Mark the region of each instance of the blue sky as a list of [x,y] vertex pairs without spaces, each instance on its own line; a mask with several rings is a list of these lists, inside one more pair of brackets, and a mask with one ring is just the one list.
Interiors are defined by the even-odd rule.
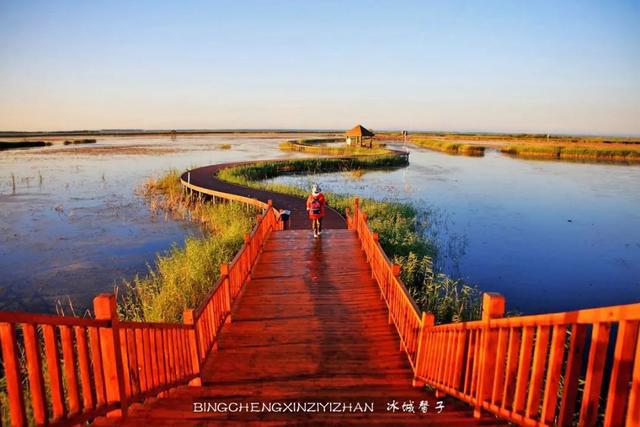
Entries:
[[298,1],[0,1],[0,130],[19,130],[119,128],[347,128],[358,122],[375,129],[486,131],[526,131],[599,134],[640,135],[640,2],[538,1],[418,1],[414,2]]

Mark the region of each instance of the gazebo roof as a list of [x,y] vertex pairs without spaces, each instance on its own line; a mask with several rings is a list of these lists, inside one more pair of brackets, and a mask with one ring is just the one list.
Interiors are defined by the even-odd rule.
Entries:
[[353,128],[346,132],[345,135],[348,136],[373,137],[375,134],[362,126],[358,124]]

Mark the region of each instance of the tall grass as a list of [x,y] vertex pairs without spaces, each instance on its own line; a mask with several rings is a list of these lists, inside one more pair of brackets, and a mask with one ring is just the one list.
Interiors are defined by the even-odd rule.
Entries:
[[41,147],[45,146],[52,145],[52,143],[47,141],[0,141],[0,150],[20,148]]
[[479,145],[459,143],[457,142],[441,141],[426,139],[422,139],[418,137],[410,137],[410,143],[421,147],[452,154],[459,154],[471,156],[484,156],[485,147]]
[[315,140],[310,139],[306,140],[299,140],[287,141],[280,143],[279,148],[284,151],[293,151],[310,153],[323,155],[342,156],[386,155],[391,152],[384,148],[384,144],[377,143],[371,148],[344,145],[340,146],[328,146],[320,144],[328,142],[337,142],[344,141],[344,139],[321,139]]
[[65,140],[63,144],[65,145],[80,144],[88,144],[95,143],[98,141],[95,139],[76,139],[74,140]]
[[[360,201],[361,208],[367,213],[370,227],[379,234],[379,241],[386,254],[395,262],[401,266],[401,277],[421,309],[434,313],[437,323],[443,323],[479,319],[481,311],[480,291],[460,280],[455,280],[440,272],[435,271],[433,262],[437,256],[437,249],[433,243],[424,237],[428,223],[419,219],[418,211],[410,204],[369,199],[364,199]],[[218,175],[222,179],[238,184],[303,197],[307,197],[309,189],[282,184],[261,182],[262,180],[284,174],[307,172],[315,173],[331,171],[326,169],[313,167],[317,159],[300,161],[263,162],[255,164],[237,166],[221,170]],[[344,215],[347,208],[353,209],[355,197],[351,195],[341,195],[328,192],[326,196],[328,205],[337,210]]]
[[505,146],[500,149],[501,152],[519,157],[561,159],[581,159],[601,161],[640,161],[640,146],[631,144],[617,145],[597,145],[593,144],[587,145],[580,144],[564,145],[534,144],[511,144]]
[[279,161],[263,161],[221,170],[218,175],[221,179],[247,186],[255,185],[255,181],[263,180],[276,177],[285,174],[335,172],[350,171],[356,169],[383,169],[404,166],[408,164],[408,156],[393,153],[393,154],[336,158],[298,159]]
[[205,228],[205,236],[200,238],[188,237],[182,246],[175,245],[168,251],[158,255],[154,263],[146,274],[137,276],[132,280],[123,282],[118,289],[119,313],[123,319],[144,321],[181,322],[184,309],[197,307],[211,290],[219,276],[219,265],[224,262],[230,262],[242,246],[244,234],[250,232],[255,222],[256,211],[244,205],[232,203],[221,203],[213,204],[202,198],[192,198],[181,188],[178,171],[172,170],[161,177],[147,181],[142,190],[153,209],[161,210],[199,223]]

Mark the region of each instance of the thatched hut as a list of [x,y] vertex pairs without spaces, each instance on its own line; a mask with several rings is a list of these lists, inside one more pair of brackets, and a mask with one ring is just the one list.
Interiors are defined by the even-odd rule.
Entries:
[[[347,145],[354,146],[368,146],[370,149],[373,145],[373,138],[375,134],[359,124],[345,133]],[[368,140],[368,144],[364,143]]]

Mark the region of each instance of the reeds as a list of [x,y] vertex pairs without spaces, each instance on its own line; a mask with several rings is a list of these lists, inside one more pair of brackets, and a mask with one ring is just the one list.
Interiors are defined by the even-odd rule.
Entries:
[[256,211],[241,204],[231,203],[221,203],[213,204],[201,197],[192,197],[180,186],[179,173],[174,169],[158,178],[148,180],[143,186],[142,191],[153,209],[157,211],[161,210],[173,215],[200,223],[205,228],[205,236],[200,238],[188,237],[182,246],[176,245],[166,252],[158,255],[153,265],[149,266],[147,274],[136,277],[129,281],[124,281],[118,289],[118,309],[122,318],[130,320],[145,321],[180,322],[185,308],[196,308],[211,290],[219,275],[219,264],[231,261],[242,245],[244,235],[250,231],[255,221]]
[[64,145],[83,144],[97,143],[96,142],[98,141],[95,139],[77,139],[75,140],[66,140],[64,141]]
[[566,145],[536,144],[512,144],[501,147],[500,151],[510,155],[527,158],[539,158],[567,160],[578,159],[582,159],[600,161],[628,161],[633,162],[640,161],[640,146],[631,144],[617,145],[576,144]]
[[20,148],[41,147],[51,145],[51,142],[45,141],[0,141],[0,150],[9,149]]
[[279,148],[284,151],[293,151],[332,156],[376,156],[389,154],[392,152],[384,148],[384,144],[378,142],[371,148],[344,145],[342,146],[332,146],[320,145],[330,142],[344,142],[343,138],[338,139],[309,139],[285,141],[279,144]]
[[407,156],[395,154],[385,155],[335,158],[297,159],[278,161],[263,161],[221,170],[218,174],[221,179],[240,184],[249,186],[256,181],[267,179],[286,174],[308,173],[347,172],[356,169],[383,169],[404,166],[408,164]]
[[425,148],[437,151],[445,152],[445,153],[458,155],[458,154],[470,156],[475,156],[479,157],[484,156],[485,147],[480,145],[457,143],[457,142],[441,141],[417,138],[411,138],[409,143]]

